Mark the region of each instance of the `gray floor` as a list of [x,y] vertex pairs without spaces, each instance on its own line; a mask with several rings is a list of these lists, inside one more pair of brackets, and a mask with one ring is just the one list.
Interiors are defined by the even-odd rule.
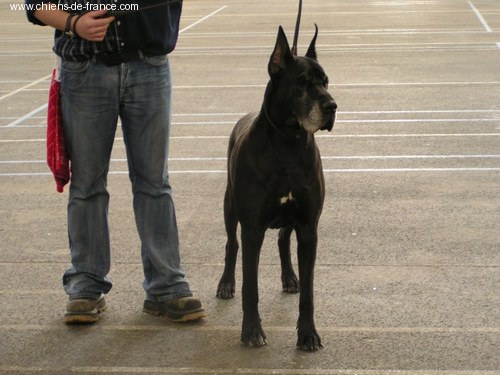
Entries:
[[[282,24],[291,40],[296,11],[296,1],[186,0],[178,49],[170,56],[174,77],[175,112],[171,143],[171,181],[174,187],[182,246],[182,260],[192,287],[203,301],[210,316],[205,322],[181,326],[141,313],[143,296],[139,244],[132,215],[123,141],[118,131],[109,181],[114,290],[107,296],[108,310],[96,326],[71,328],[62,323],[66,299],[59,280],[68,263],[65,215],[67,193],[58,194],[45,162],[45,121],[48,78],[55,57],[51,54],[52,30],[27,24],[23,12],[11,10],[7,0],[0,0],[0,18],[0,374],[73,373],[272,374],[499,374],[500,139],[500,2],[492,0],[352,1],[305,0],[299,53],[304,54],[316,22],[320,29],[318,44],[319,59],[330,77],[332,92],[340,108],[334,132],[316,136],[324,159],[327,188],[326,205],[320,225],[320,242],[315,286],[316,322],[326,348],[312,354],[295,350],[295,324],[298,312],[298,296],[281,294],[276,232],[270,230],[262,253],[260,271],[261,314],[269,345],[259,350],[240,345],[241,294],[231,301],[216,300],[215,290],[223,265],[225,237],[222,214],[226,146],[231,127],[242,114],[259,108],[267,78],[267,61],[273,49],[278,25]],[[242,281],[238,268],[238,290]]]

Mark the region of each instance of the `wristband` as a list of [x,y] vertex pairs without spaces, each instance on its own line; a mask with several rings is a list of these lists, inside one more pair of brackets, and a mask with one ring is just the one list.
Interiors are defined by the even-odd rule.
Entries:
[[75,14],[69,14],[66,21],[64,32],[66,35],[72,37],[74,33],[73,32],[71,29],[71,21]]
[[74,21],[73,26],[72,34],[77,37],[80,37],[77,32],[76,29],[76,25],[78,21],[85,13],[80,13],[82,14],[78,14]]

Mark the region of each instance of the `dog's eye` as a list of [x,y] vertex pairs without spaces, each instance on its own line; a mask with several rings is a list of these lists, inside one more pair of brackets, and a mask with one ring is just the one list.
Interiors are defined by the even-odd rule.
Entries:
[[327,77],[325,77],[323,81],[323,84],[326,89],[328,89],[329,82],[329,78]]

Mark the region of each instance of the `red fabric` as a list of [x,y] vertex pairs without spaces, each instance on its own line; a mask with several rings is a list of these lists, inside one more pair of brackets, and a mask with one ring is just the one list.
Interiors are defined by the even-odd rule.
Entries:
[[54,69],[52,75],[49,92],[48,104],[46,141],[47,153],[47,162],[56,182],[56,188],[58,192],[62,193],[65,185],[69,182],[70,176],[69,159],[67,154],[63,129],[59,92],[60,88],[60,83],[55,79],[56,69]]

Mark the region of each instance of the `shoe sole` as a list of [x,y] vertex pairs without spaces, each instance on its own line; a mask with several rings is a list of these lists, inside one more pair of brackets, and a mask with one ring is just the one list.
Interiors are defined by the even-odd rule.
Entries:
[[64,319],[64,323],[69,325],[74,324],[91,324],[96,322],[99,318],[99,314],[106,310],[106,305],[97,307],[94,311],[90,312],[76,312],[66,313]]
[[199,320],[207,317],[205,310],[201,310],[195,311],[185,314],[181,316],[172,316],[168,314],[161,311],[144,308],[143,312],[156,316],[164,316],[171,321],[179,323]]

